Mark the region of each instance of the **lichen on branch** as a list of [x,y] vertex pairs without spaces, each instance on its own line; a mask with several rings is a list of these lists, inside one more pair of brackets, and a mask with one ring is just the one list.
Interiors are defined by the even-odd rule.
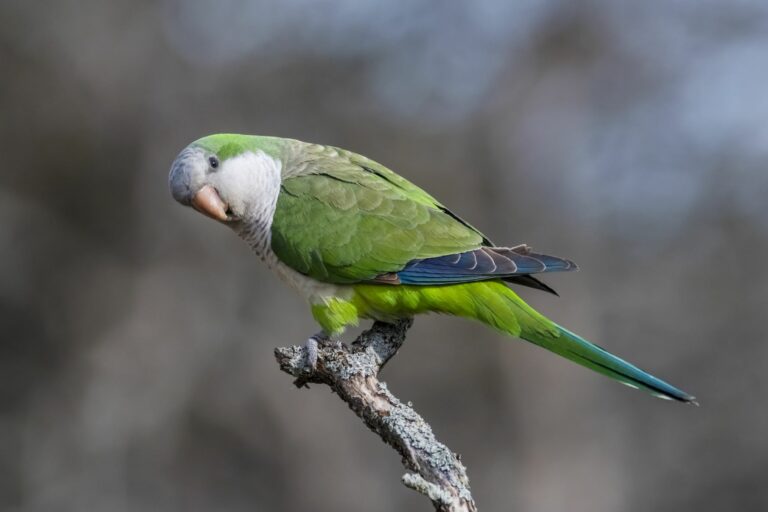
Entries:
[[305,387],[308,383],[327,384],[367,426],[401,455],[403,464],[409,472],[402,477],[404,485],[429,497],[436,510],[443,512],[469,512],[478,510],[470,493],[466,469],[456,455],[447,447],[436,439],[429,424],[408,404],[402,402],[390,392],[385,383],[378,379],[379,370],[398,352],[414,320],[405,319],[393,324],[375,322],[371,329],[364,332],[349,346],[338,343],[323,344],[318,348],[317,361],[314,369],[307,366],[307,349],[303,346],[275,348],[275,355],[281,369],[297,379],[293,382],[299,387]]

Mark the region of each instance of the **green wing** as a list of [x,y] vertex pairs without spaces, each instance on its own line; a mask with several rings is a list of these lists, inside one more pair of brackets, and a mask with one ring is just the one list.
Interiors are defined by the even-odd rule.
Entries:
[[412,260],[442,256],[474,250],[489,243],[481,233],[451,213],[427,193],[388,169],[364,157],[335,148],[312,146],[317,153],[301,161],[301,173],[291,175],[290,171],[285,174],[272,225],[272,248],[280,260],[296,270],[321,281],[335,283],[352,283],[372,280],[383,274],[400,271]]

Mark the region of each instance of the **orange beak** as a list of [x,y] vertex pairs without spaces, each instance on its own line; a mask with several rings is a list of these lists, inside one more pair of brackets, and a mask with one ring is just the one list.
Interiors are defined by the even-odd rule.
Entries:
[[216,220],[223,221],[229,220],[226,211],[228,207],[221,198],[215,189],[211,185],[206,185],[198,191],[192,200],[192,206],[200,212]]

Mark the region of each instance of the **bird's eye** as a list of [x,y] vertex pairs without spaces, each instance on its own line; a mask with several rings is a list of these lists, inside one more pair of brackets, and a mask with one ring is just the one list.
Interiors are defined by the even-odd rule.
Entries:
[[215,169],[218,168],[219,164],[219,161],[217,157],[213,156],[210,156],[208,160],[211,168]]

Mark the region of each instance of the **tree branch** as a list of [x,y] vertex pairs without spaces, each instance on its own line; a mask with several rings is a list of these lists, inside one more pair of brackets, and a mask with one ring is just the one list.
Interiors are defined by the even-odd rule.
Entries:
[[294,382],[299,388],[310,383],[327,384],[367,426],[402,456],[403,465],[411,472],[402,477],[403,484],[429,497],[436,509],[441,512],[471,512],[477,509],[470,492],[466,469],[455,454],[435,438],[431,428],[410,404],[404,404],[389,391],[385,383],[378,380],[378,372],[400,348],[413,321],[407,318],[395,324],[375,322],[372,328],[364,333],[349,347],[338,343],[319,346],[315,371],[306,366],[307,350],[302,346],[275,348],[275,355],[281,370],[297,378]]

